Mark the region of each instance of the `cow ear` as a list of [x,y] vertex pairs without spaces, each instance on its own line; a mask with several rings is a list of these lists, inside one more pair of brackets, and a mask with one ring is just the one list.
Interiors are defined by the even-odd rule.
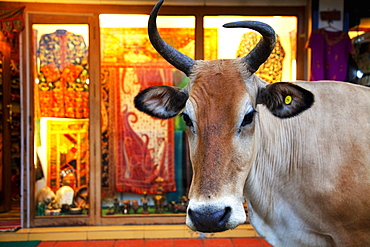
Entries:
[[189,96],[179,88],[167,86],[153,86],[155,87],[150,87],[142,91],[135,97],[134,102],[136,108],[141,111],[149,115],[157,118],[166,119],[171,118],[177,115],[182,111],[185,106],[186,102]]
[[309,91],[295,84],[289,83],[279,82],[277,83],[268,84],[265,88],[262,88],[257,98],[257,104],[264,104],[270,111],[274,115],[280,118],[289,118],[295,116],[308,109],[313,105],[314,101],[314,95]]

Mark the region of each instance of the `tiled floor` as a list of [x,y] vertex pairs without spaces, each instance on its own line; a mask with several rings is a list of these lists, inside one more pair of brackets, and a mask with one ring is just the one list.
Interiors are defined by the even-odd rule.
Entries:
[[48,241],[42,242],[36,247],[243,247],[260,247],[271,246],[264,240],[260,238],[215,238],[213,239],[151,239],[143,240],[139,239],[133,240],[109,240],[81,241]]
[[235,247],[239,246],[254,247],[270,246],[266,241],[261,238],[250,224],[244,224],[237,227],[236,229],[219,233],[204,233],[194,232],[184,225],[181,224],[177,225],[137,225],[133,226],[129,225],[113,226],[87,226],[65,227],[51,227],[29,228],[23,228],[15,232],[6,232],[0,233],[0,247],[7,241],[15,243],[14,241],[42,241],[36,246],[41,247],[123,247],[200,247]]
[[158,239],[169,239],[170,241],[174,239],[202,239],[200,240],[217,239],[244,238],[258,238],[260,237],[250,224],[244,224],[237,227],[236,229],[219,233],[204,233],[194,232],[184,225],[180,224],[181,225],[138,225],[116,226],[87,226],[65,227],[51,227],[29,228],[23,228],[15,232],[0,233],[0,241],[31,241],[35,240],[44,241],[55,241],[59,240],[68,241],[81,241],[104,240],[124,240],[139,239],[143,240]]

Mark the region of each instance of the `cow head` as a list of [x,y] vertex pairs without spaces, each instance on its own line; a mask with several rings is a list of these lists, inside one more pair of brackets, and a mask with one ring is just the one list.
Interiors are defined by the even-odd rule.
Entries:
[[187,215],[187,225],[193,230],[205,232],[216,232],[234,228],[238,225],[244,223],[246,218],[243,206],[243,188],[249,171],[252,165],[255,151],[255,129],[258,117],[257,104],[264,104],[273,115],[282,118],[292,117],[309,108],[313,102],[313,95],[308,91],[296,85],[289,83],[280,83],[268,84],[253,74],[269,56],[275,45],[275,32],[270,26],[259,22],[247,21],[225,24],[224,27],[248,27],[261,33],[263,37],[255,48],[245,57],[232,60],[222,60],[206,61],[194,60],[176,50],[161,39],[156,26],[156,17],[164,0],[160,0],[154,8],[150,16],[148,26],[150,40],[157,51],[171,64],[189,76],[190,82],[185,89],[166,86],[157,86],[148,88],[140,92],[136,97],[134,102],[137,109],[157,118],[167,119],[182,114],[188,128],[188,137],[190,149],[190,156],[193,168],[193,177],[189,195],[190,200]]

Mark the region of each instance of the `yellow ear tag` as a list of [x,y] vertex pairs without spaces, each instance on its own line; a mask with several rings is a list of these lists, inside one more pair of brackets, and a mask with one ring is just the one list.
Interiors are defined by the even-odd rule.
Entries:
[[292,97],[289,95],[285,97],[285,104],[287,105],[291,104],[292,100]]

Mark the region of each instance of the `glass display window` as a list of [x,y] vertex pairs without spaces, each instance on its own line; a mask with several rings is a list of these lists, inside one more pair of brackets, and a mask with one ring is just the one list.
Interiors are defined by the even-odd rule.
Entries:
[[[102,217],[133,215],[155,216],[163,214],[185,213],[187,200],[186,196],[189,188],[192,175],[187,153],[182,120],[163,120],[155,119],[136,110],[132,101],[139,91],[151,86],[166,85],[184,87],[188,81],[187,77],[169,64],[155,51],[150,42],[147,32],[148,15],[100,15],[101,53],[101,121],[102,172],[101,177],[102,203]],[[277,45],[269,59],[256,74],[268,82],[285,81],[295,81],[295,72],[297,17],[291,17],[204,16],[204,59],[231,59],[245,55],[256,45],[260,38],[259,34],[248,29],[227,29],[222,27],[224,23],[249,19],[268,23],[274,28],[278,36]],[[159,16],[157,23],[159,32],[163,39],[181,52],[193,58],[195,49],[195,16]]]
[[[244,56],[250,52],[260,39],[261,35],[254,30],[243,28],[227,28],[221,27],[226,23],[238,21],[250,20],[263,22],[269,24],[275,31],[277,35],[277,42],[275,48],[265,63],[261,65],[259,69],[256,73],[259,77],[268,82],[289,81],[296,81],[296,55],[297,17],[291,16],[205,16],[204,19],[204,34],[205,38],[204,43],[204,54],[206,60],[215,59],[232,59]],[[206,30],[213,30],[210,37]]]
[[35,190],[36,194],[36,216],[87,215],[89,207],[88,194],[90,164],[89,163],[89,68],[88,60],[89,40],[88,25],[74,25],[34,24],[33,28],[36,71],[37,75],[34,82],[34,122],[35,126],[34,147],[34,161],[36,180]]
[[[30,192],[26,196],[27,214],[24,221],[29,226],[163,224],[184,224],[188,192],[191,182],[192,172],[185,132],[185,125],[181,118],[166,120],[155,119],[140,112],[134,106],[133,99],[140,90],[153,86],[167,85],[185,87],[190,79],[162,58],[151,45],[147,32],[148,15],[108,14],[90,14],[66,15],[30,13],[26,35],[22,39],[27,60],[24,64],[23,85],[25,117],[23,130],[26,134],[28,147],[24,154],[30,174],[26,176]],[[294,67],[285,64],[294,65],[297,23],[297,18],[291,17],[289,26],[284,24],[285,28],[275,26],[279,21],[288,17],[204,16],[195,11],[195,15],[176,15],[177,11],[167,10],[167,16],[158,16],[157,23],[159,33],[166,42],[191,58],[204,59],[231,59],[248,53],[242,43],[243,35],[253,31],[246,29],[228,29],[221,27],[224,23],[247,19],[263,21],[273,26],[279,36],[284,52],[282,80],[294,80]],[[147,13],[147,9],[131,10],[126,13]]]
[[[183,87],[187,84],[188,78],[163,59],[151,45],[147,32],[148,15],[100,15],[101,53],[101,116],[102,122],[101,126],[102,168],[101,180],[102,188],[102,217],[133,215],[145,215],[149,217],[154,215],[185,214],[187,190],[190,186],[191,168],[187,159],[182,120],[178,119],[162,120],[156,119],[138,111],[133,104],[134,97],[142,90],[151,86],[165,85]],[[157,24],[160,33],[164,40],[183,53],[194,59],[195,43],[195,16],[159,16]]]

